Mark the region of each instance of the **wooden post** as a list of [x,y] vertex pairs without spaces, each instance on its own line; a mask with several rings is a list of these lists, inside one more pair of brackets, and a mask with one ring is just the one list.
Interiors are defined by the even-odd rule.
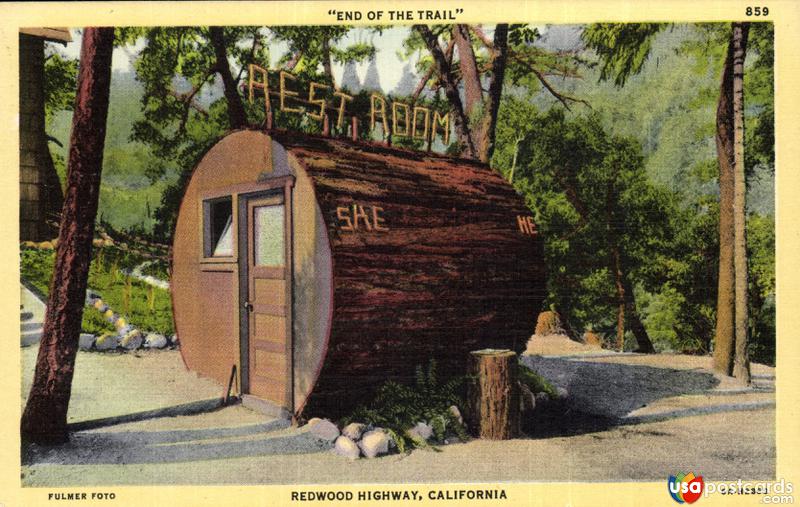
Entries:
[[353,141],[357,141],[358,139],[358,121],[357,117],[353,116],[351,120],[351,137]]
[[474,377],[469,385],[468,400],[468,421],[471,431],[480,438],[495,440],[502,440],[514,438],[519,434],[519,389],[517,383],[517,353],[508,350],[485,349],[471,352],[469,369],[470,375]]

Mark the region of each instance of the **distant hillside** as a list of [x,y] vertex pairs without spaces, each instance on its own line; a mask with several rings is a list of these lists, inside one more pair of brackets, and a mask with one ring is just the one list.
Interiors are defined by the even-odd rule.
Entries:
[[[154,183],[146,176],[147,167],[161,162],[153,157],[144,145],[130,141],[133,123],[141,117],[140,104],[142,89],[132,72],[113,71],[102,180],[98,216],[118,229],[141,228],[149,232],[153,225],[152,212],[158,205],[165,187],[177,179],[177,172],[171,167],[164,177]],[[72,117],[72,111],[62,111],[54,117],[52,124],[48,126],[48,133],[64,145],[50,144],[63,185],[65,179],[65,168]]]

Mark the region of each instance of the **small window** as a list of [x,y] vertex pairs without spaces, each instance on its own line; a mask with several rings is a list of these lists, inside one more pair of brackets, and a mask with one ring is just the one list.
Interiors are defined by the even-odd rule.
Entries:
[[232,200],[229,196],[225,198],[217,199],[204,202],[204,257],[229,257],[233,256]]

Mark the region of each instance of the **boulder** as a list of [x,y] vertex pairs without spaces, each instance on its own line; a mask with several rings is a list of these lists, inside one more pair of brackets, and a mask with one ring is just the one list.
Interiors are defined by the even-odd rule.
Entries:
[[449,411],[458,422],[463,425],[464,423],[462,415],[459,409],[456,405],[453,405],[449,407]]
[[522,412],[529,411],[533,410],[536,405],[536,400],[535,395],[527,385],[521,382],[519,383],[520,395],[520,409]]
[[79,337],[79,350],[90,350],[93,346],[97,337],[93,334],[85,333],[81,333]]
[[418,422],[415,426],[407,430],[408,435],[414,440],[419,439],[426,441],[430,439],[433,434],[433,430],[432,426],[424,422]]
[[361,436],[366,428],[366,425],[359,423],[354,422],[349,424],[342,429],[342,435],[354,441],[360,440]]
[[341,435],[336,439],[333,451],[339,455],[353,460],[358,458],[360,455],[360,450],[357,444],[347,436]]
[[105,318],[108,322],[113,323],[117,320],[117,316],[116,315],[109,307],[103,314]]
[[163,348],[167,346],[168,342],[167,338],[163,335],[155,333],[150,333],[145,337],[144,346],[147,348],[155,349],[159,349]]
[[568,397],[569,395],[568,390],[562,387],[558,386],[556,387],[557,397],[563,399],[564,399]]
[[377,456],[387,454],[389,449],[390,438],[382,429],[375,429],[365,433],[358,445],[365,457],[369,458],[373,458]]
[[116,333],[106,332],[95,340],[95,348],[98,350],[110,350],[114,349],[118,346],[120,337]]
[[309,430],[312,435],[321,440],[328,442],[332,442],[339,437],[340,433],[336,425],[327,419],[323,419],[315,421],[312,419],[315,423],[308,422]]
[[543,405],[549,402],[550,401],[550,397],[547,393],[543,392],[538,392],[534,394],[534,400],[536,405]]
[[118,317],[114,322],[114,324],[115,328],[119,331],[127,327],[128,325],[127,321],[122,317]]
[[173,334],[170,339],[170,343],[173,345],[177,345],[179,344],[179,340],[177,334]]
[[142,333],[138,330],[134,329],[123,336],[120,341],[119,345],[124,348],[128,350],[134,350],[139,348],[142,344],[144,340]]

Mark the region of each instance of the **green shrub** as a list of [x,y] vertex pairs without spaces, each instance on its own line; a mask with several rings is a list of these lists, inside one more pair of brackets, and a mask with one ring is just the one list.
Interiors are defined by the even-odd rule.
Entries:
[[436,371],[436,362],[432,358],[427,369],[417,366],[414,385],[407,385],[389,380],[379,387],[372,402],[357,409],[341,421],[343,426],[352,422],[360,422],[383,428],[392,437],[401,453],[411,448],[428,446],[426,442],[411,437],[406,431],[419,422],[425,421],[433,427],[435,442],[443,442],[448,429],[464,441],[468,439],[466,429],[450,411],[450,406],[464,407],[462,392],[466,377],[462,376],[453,378],[444,383],[438,381]]
[[107,321],[99,310],[93,307],[84,307],[82,323],[82,332],[92,334],[99,336],[107,332],[112,332],[115,330],[113,325]]
[[555,387],[545,378],[533,370],[519,363],[518,372],[518,379],[523,383],[534,393],[545,392],[551,399],[555,399],[558,396]]

